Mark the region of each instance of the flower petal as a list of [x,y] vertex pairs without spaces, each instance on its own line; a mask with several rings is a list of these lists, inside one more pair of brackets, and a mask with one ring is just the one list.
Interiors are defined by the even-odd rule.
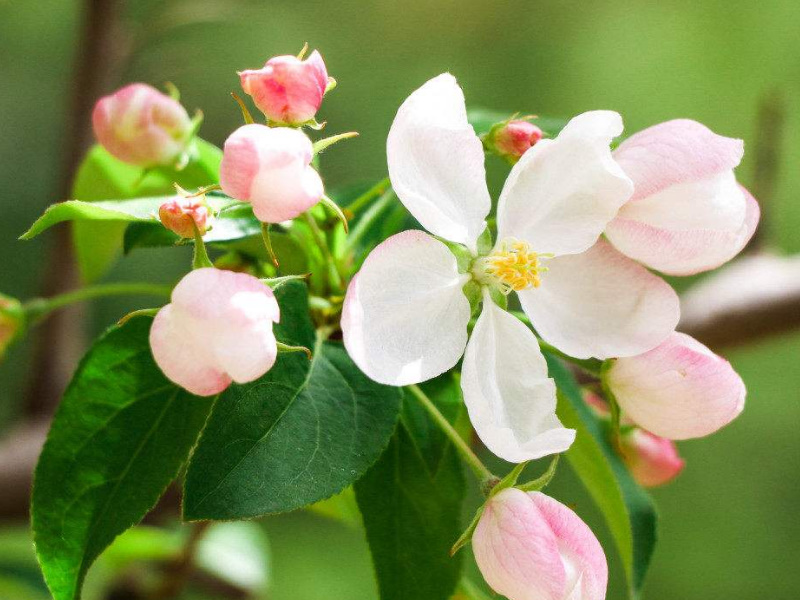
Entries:
[[559,255],[579,253],[591,247],[623,204],[628,200],[633,190],[632,183],[612,158],[609,146],[611,140],[622,133],[622,119],[617,113],[610,111],[595,111],[576,116],[554,140],[541,140],[532,149],[525,153],[512,170],[501,193],[498,206],[498,238],[513,237],[528,242],[535,251]]
[[631,202],[653,195],[673,185],[702,180],[735,168],[741,161],[744,151],[743,141],[718,135],[700,123],[686,119],[677,119],[650,127],[626,139],[614,153],[614,158],[634,183],[635,189]]
[[484,307],[468,343],[463,363],[461,383],[467,408],[474,428],[485,445],[498,456],[510,462],[522,462],[565,451],[574,441],[576,431],[564,428],[556,416],[556,391],[554,381],[548,377],[546,363],[533,333],[517,319],[496,305],[485,292]]
[[[703,228],[699,222],[688,224],[683,228],[670,228],[665,220],[641,218],[645,213],[626,209],[633,204],[646,204],[649,199],[626,205],[615,220],[610,223],[606,231],[609,240],[623,253],[649,267],[671,275],[681,276],[690,275],[716,268],[736,256],[746,245],[755,233],[760,217],[760,210],[757,201],[740,185],[735,190],[727,189],[728,196],[738,194],[744,202],[744,215],[738,226],[732,226],[727,229]],[[694,187],[708,185],[707,180]]]
[[437,376],[455,365],[463,353],[467,340],[467,327],[470,317],[470,305],[462,289],[469,277],[458,272],[457,261],[446,245],[422,231],[407,231],[388,238],[370,253],[357,276],[352,280],[348,288],[343,309],[342,324],[345,345],[350,355],[363,372],[379,383],[401,386],[421,382]]
[[624,412],[639,425],[657,435],[670,439],[688,439],[709,435],[733,420],[743,410],[746,391],[741,379],[728,362],[688,335],[676,332],[656,348],[640,355],[615,361],[607,373],[607,381]]
[[635,355],[655,347],[673,331],[679,319],[679,299],[667,283],[641,266],[618,252],[607,242],[601,240],[589,250],[581,254],[557,257],[544,263],[550,269],[543,274],[540,287],[526,290],[518,293],[523,308],[540,336],[558,349],[576,358],[604,358]]
[[578,575],[575,588],[581,591],[570,596],[578,600],[605,600],[608,576],[607,561],[601,545],[591,530],[571,509],[552,498],[540,492],[529,492],[529,496],[559,541],[559,548],[564,562],[569,564],[568,573],[572,571]]
[[167,378],[194,394],[201,396],[210,396],[221,392],[230,385],[231,379],[217,364],[204,342],[195,334],[203,325],[192,319],[186,318],[174,309],[173,305],[166,305],[157,314],[151,327],[149,340],[154,359]]
[[464,244],[474,250],[476,240],[486,227],[485,218],[491,207],[491,201],[486,184],[483,146],[467,120],[463,93],[452,75],[443,74],[427,82],[410,96],[400,107],[390,130],[387,142],[387,156],[390,179],[399,198],[415,218],[429,231],[448,240]]

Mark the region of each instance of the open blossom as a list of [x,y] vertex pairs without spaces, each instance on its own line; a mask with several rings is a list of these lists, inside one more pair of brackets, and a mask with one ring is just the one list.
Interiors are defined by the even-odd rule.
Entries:
[[509,488],[500,492],[488,501],[474,533],[472,541],[476,562],[485,580],[493,590],[511,600],[605,600],[608,572],[607,562],[601,546],[589,527],[569,508],[540,492],[527,493],[515,488]]
[[193,238],[195,234],[195,229],[202,235],[208,230],[209,209],[204,200],[204,195],[189,197],[179,195],[162,204],[159,208],[159,219],[163,226],[184,238]]
[[256,278],[249,275],[210,268],[193,270],[183,278],[173,290],[171,303],[163,307],[155,317],[150,333],[150,345],[155,361],[169,379],[196,395],[207,396],[216,394],[227,388],[232,382],[245,383],[259,378],[273,366],[277,356],[277,347],[272,325],[279,321],[279,307],[271,290]]
[[743,157],[743,141],[716,135],[703,125],[691,120],[673,120],[649,128],[625,140],[614,153],[615,159],[634,183],[635,189],[633,196],[606,229],[607,238],[623,253],[652,268],[671,275],[688,275],[712,269],[728,261],[741,251],[755,231],[760,215],[758,204],[747,191],[737,183],[733,170]]
[[488,136],[487,145],[501,156],[506,158],[512,162],[516,162],[521,156],[542,138],[543,133],[540,128],[526,120],[513,120],[493,127]]
[[313,148],[310,139],[300,131],[283,127],[274,128],[258,124],[251,124],[240,127],[225,142],[220,172],[220,184],[225,193],[239,200],[251,203],[256,217],[264,223],[276,223],[293,219],[316,204],[323,196],[323,186],[320,176],[310,165],[313,155]]
[[625,414],[640,426],[657,435],[674,440],[702,437],[713,433],[733,420],[743,410],[746,392],[743,381],[728,362],[688,335],[676,332],[657,347],[640,355],[616,360],[605,375],[607,383]]
[[313,119],[320,106],[329,82],[326,66],[319,52],[315,50],[306,60],[301,60],[294,56],[289,55],[273,57],[260,70],[247,70],[240,73],[240,79],[243,90],[252,97],[256,105],[270,121],[280,124],[300,125]]
[[[497,215],[498,241],[489,252],[479,253],[477,239],[485,229],[491,202],[486,184],[482,144],[467,121],[463,93],[451,75],[435,77],[410,96],[400,108],[391,129],[387,145],[389,173],[395,191],[408,210],[430,233],[465,247],[473,259],[466,272],[460,272],[455,256],[445,244],[424,231],[408,231],[392,236],[373,250],[348,288],[341,320],[345,345],[356,364],[375,381],[400,386],[426,381],[452,368],[464,354],[461,384],[470,417],[481,440],[497,455],[515,463],[566,450],[574,439],[574,430],[564,429],[555,414],[555,388],[533,332],[491,300],[491,291],[515,292],[538,333],[548,342],[572,356],[584,358],[635,355],[655,347],[673,331],[678,318],[678,298],[666,283],[597,238],[632,192],[632,184],[611,158],[609,142],[623,130],[619,114],[603,111],[587,113],[574,118],[556,139],[539,141],[514,167],[500,196]],[[462,287],[469,282],[482,288],[483,308],[468,342],[467,330],[472,309]]]
[[95,135],[99,143],[111,154],[123,162],[143,167],[175,164],[186,150],[192,130],[192,122],[183,106],[177,101],[146,84],[134,83],[98,100],[94,108],[92,118]]
[[645,487],[655,487],[668,483],[677,477],[684,468],[685,463],[678,453],[677,448],[674,442],[641,429],[636,428],[621,435],[622,458],[630,470],[632,476],[639,484]]

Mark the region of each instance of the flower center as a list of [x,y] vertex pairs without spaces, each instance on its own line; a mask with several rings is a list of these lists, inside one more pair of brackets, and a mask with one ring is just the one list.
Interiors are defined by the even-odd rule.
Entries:
[[532,251],[528,243],[514,238],[504,238],[492,253],[476,260],[473,269],[473,273],[478,281],[482,283],[496,286],[505,294],[515,291],[520,291],[533,287],[540,287],[540,275],[549,269],[541,265],[541,259],[552,256],[537,253]]

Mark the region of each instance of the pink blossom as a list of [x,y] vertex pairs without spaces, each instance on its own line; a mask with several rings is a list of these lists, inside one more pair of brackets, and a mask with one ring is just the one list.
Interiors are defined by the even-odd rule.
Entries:
[[225,142],[219,183],[225,193],[239,200],[251,203],[256,217],[263,222],[275,223],[293,219],[316,204],[323,195],[323,185],[318,173],[310,165],[313,155],[313,148],[310,139],[298,130],[282,127],[273,128],[258,124],[241,126]]
[[525,120],[513,120],[493,129],[489,136],[488,143],[497,153],[513,162],[517,161],[522,155],[542,138],[543,132],[539,127]]
[[606,380],[624,413],[640,426],[656,435],[675,440],[701,437],[711,434],[729,423],[743,410],[746,392],[743,381],[728,362],[688,335],[675,332],[657,347],[640,355],[616,359],[606,374]]
[[159,208],[159,218],[163,226],[184,238],[193,238],[195,234],[195,228],[202,235],[208,230],[209,210],[204,200],[204,196],[194,197],[187,197],[179,195],[162,204]]
[[319,52],[315,50],[306,60],[301,60],[294,56],[288,55],[271,58],[261,70],[247,70],[240,73],[241,84],[244,91],[253,98],[256,105],[270,121],[279,124],[300,125],[313,119],[320,106],[329,82],[325,64]]
[[634,429],[621,437],[623,459],[635,480],[644,487],[654,487],[666,484],[676,478],[684,468],[685,463],[678,454],[677,447],[673,441],[660,437],[641,429]]
[[472,538],[474,554],[480,571],[493,590],[511,600],[604,600],[606,593],[608,573],[606,558],[601,546],[588,526],[571,510],[557,501],[539,492],[526,493],[513,487],[502,491],[488,501]]
[[207,396],[219,393],[228,387],[232,382],[245,383],[259,378],[273,366],[277,356],[276,340],[273,333],[273,324],[279,321],[279,307],[271,290],[256,278],[249,275],[210,268],[193,270],[183,278],[173,290],[171,303],[163,307],[155,317],[150,333],[150,344],[156,363],[170,380],[196,395]]
[[175,164],[186,149],[192,130],[192,122],[183,106],[177,101],[146,84],[134,83],[98,100],[95,106],[92,117],[95,135],[100,144],[112,155],[124,162],[143,167]]
[[758,204],[747,191],[737,183],[733,170],[741,160],[744,150],[742,141],[717,135],[700,123],[684,119],[661,123],[638,133],[622,143],[614,153],[614,158],[634,183],[634,194],[606,229],[606,236],[620,251],[651,268],[673,275],[688,275],[716,268],[738,254],[751,238],[757,226],[760,214]]

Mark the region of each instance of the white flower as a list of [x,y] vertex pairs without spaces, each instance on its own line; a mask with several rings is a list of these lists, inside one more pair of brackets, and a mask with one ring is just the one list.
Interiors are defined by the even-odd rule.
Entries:
[[[556,139],[540,141],[514,166],[501,194],[497,212],[498,241],[489,253],[479,257],[477,240],[485,229],[491,201],[486,184],[482,144],[467,121],[463,94],[453,77],[446,73],[428,82],[404,101],[392,125],[387,144],[389,175],[398,197],[417,220],[434,235],[465,246],[472,256],[470,268],[460,273],[455,256],[441,240],[418,230],[400,233],[383,242],[369,256],[348,289],[342,321],[345,345],[353,359],[368,376],[382,383],[401,386],[426,381],[455,366],[463,353],[462,389],[473,426],[487,447],[505,460],[520,462],[567,450],[574,438],[574,430],[565,429],[555,415],[555,388],[533,332],[490,300],[490,290],[517,291],[521,304],[541,338],[577,358],[629,356],[649,350],[666,338],[676,325],[679,312],[677,296],[667,284],[598,238],[634,190],[630,181],[610,156],[609,142],[623,130],[620,115],[607,111],[588,112],[573,119]],[[483,308],[468,342],[471,306],[462,289],[472,279],[482,286]]]

